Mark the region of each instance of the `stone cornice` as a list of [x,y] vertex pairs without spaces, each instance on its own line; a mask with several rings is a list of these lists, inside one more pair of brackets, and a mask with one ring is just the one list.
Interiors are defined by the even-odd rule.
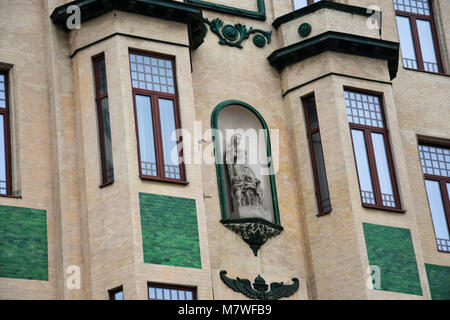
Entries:
[[187,24],[188,28],[190,47],[194,49],[198,48],[203,42],[206,34],[203,22],[202,9],[191,5],[179,2],[167,0],[166,1],[158,0],[76,0],[56,8],[50,17],[54,23],[62,26],[67,32],[66,22],[70,15],[67,12],[68,7],[72,5],[80,6],[81,12],[81,23],[93,19],[113,10],[119,10],[143,15],[151,17],[155,17]]
[[336,2],[325,0],[323,0],[307,6],[296,10],[284,15],[277,18],[271,25],[276,29],[281,25],[288,22],[312,13],[321,9],[325,8],[338,11],[370,17],[374,12],[374,10],[369,9],[362,7],[354,6]]
[[280,70],[286,66],[303,60],[322,53],[326,51],[332,51],[374,58],[387,60],[391,80],[395,78],[398,70],[399,50],[399,44],[395,42],[337,32],[329,31],[275,51],[268,57],[270,64],[276,67]]

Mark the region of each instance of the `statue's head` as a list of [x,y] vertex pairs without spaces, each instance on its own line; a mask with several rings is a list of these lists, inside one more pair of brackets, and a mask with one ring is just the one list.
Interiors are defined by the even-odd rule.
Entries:
[[239,145],[241,141],[241,135],[240,133],[236,133],[232,135],[231,140],[232,144],[237,145]]

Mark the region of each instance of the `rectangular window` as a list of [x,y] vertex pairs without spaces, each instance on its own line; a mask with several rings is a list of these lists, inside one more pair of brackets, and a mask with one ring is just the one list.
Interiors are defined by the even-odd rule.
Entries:
[[427,0],[394,0],[394,5],[396,12],[397,23],[403,58],[403,64],[405,68],[421,70],[431,72],[438,73],[443,71],[433,14],[431,1]]
[[99,140],[101,164],[101,187],[111,184],[114,180],[114,172],[112,152],[112,146],[110,122],[107,82],[105,60],[104,54],[102,54],[93,58],[96,92],[96,97],[97,113],[99,133]]
[[124,298],[123,287],[121,286],[119,287],[108,291],[109,295],[109,299],[112,300],[124,300]]
[[182,155],[181,144],[181,137],[178,132],[181,127],[180,123],[174,58],[170,57],[131,51],[130,56],[130,63],[133,93],[135,109],[138,145],[139,166],[141,178],[180,182],[186,182],[184,165],[181,160]]
[[363,206],[367,207],[397,211],[401,211],[400,199],[394,170],[394,166],[388,137],[381,98],[380,96],[361,93],[354,91],[345,90],[345,100],[350,127],[357,170]]
[[331,212],[331,204],[326,173],[321,140],[318,118],[314,95],[302,99],[305,117],[308,138],[315,185],[316,195],[319,211],[318,216],[321,216]]
[[294,2],[294,10],[296,10],[305,7],[314,3],[317,2],[322,1],[320,0],[293,0]]
[[450,252],[450,149],[431,145],[419,144],[419,153],[422,165],[428,199],[434,227],[438,250],[445,252]]
[[164,285],[149,283],[148,286],[148,294],[149,300],[196,300],[196,289],[194,288],[175,286],[168,285]]
[[8,75],[6,72],[0,71],[0,195],[7,196],[12,196],[12,180],[11,157],[10,126],[10,117],[8,95]]

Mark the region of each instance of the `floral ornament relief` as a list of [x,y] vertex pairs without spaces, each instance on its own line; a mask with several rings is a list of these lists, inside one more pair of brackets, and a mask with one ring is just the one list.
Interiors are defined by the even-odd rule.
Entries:
[[224,26],[224,22],[220,19],[216,18],[211,21],[208,18],[204,19],[205,24],[209,26],[212,32],[216,34],[219,38],[219,44],[223,45],[227,45],[231,47],[243,48],[241,44],[242,42],[250,37],[254,33],[253,40],[254,45],[260,48],[271,42],[271,37],[272,31],[266,31],[258,29],[253,29],[253,27],[248,28],[244,25],[239,23],[233,25],[229,24]]

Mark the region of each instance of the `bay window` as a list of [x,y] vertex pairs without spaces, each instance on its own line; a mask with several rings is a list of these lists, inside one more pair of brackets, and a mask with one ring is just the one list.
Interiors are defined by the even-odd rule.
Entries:
[[135,111],[140,177],[144,179],[150,179],[186,183],[184,165],[182,161],[181,137],[177,131],[181,128],[180,122],[177,91],[176,84],[175,61],[173,57],[130,51],[130,63],[133,95]]
[[377,95],[361,93],[354,90],[345,90],[345,99],[353,146],[362,202],[364,207],[374,208],[395,211],[401,211],[401,207],[398,189],[386,125],[381,97]]
[[437,73],[442,73],[443,71],[438,42],[431,1],[427,0],[394,0],[394,5],[396,12],[396,17],[403,59],[403,64],[405,68],[414,69]]
[[12,180],[11,157],[10,128],[10,115],[8,95],[8,73],[0,71],[0,195],[7,196],[12,196]]
[[444,252],[450,252],[450,168],[450,149],[431,145],[419,144],[419,152],[425,181],[425,185],[435,233],[438,250]]

